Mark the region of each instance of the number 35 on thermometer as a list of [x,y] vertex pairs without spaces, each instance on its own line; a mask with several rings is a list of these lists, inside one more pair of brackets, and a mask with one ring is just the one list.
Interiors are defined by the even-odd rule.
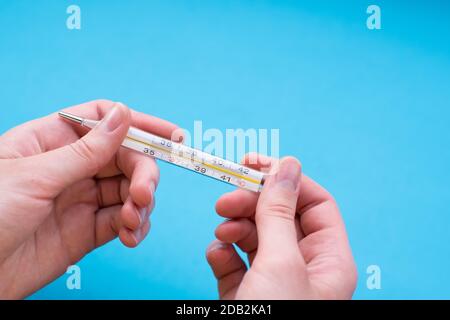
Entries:
[[[122,145],[123,146],[156,158],[212,178],[234,185],[241,188],[256,192],[260,192],[264,183],[264,173],[209,154],[149,133],[130,126],[130,128]],[[99,121],[84,118],[65,112],[58,112],[61,117],[72,122],[88,128],[93,128]]]

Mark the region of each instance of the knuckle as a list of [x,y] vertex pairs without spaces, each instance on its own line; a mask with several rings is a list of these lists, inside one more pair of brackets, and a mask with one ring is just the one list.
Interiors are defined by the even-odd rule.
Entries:
[[176,128],[176,129],[172,131],[171,136],[171,141],[177,142],[180,143],[184,142],[186,138],[186,135],[184,129],[180,128]]
[[135,183],[130,183],[129,189],[128,189],[130,194],[134,195],[135,194],[139,193],[139,192],[141,189],[141,187]]
[[337,206],[337,202],[335,198],[330,192],[326,191],[325,190],[325,194],[324,197],[326,201],[327,201],[334,206],[338,207]]
[[262,216],[272,216],[290,221],[294,221],[295,212],[295,208],[294,208],[288,204],[280,202],[273,202],[275,203],[270,203],[265,206],[263,210],[258,210],[259,215]]
[[122,178],[119,185],[119,188],[118,192],[121,200],[124,204],[130,193],[130,180],[129,180],[126,178]]
[[77,158],[84,162],[87,169],[94,174],[100,170],[100,165],[95,156],[95,151],[84,139],[80,139],[74,143],[70,145],[70,149]]
[[295,272],[301,269],[302,263],[300,258],[298,254],[278,254],[276,255],[272,255],[266,258],[267,260],[264,261],[266,268],[273,270],[278,273],[281,271],[291,272]]
[[257,164],[258,162],[259,154],[256,152],[249,152],[242,157],[241,162],[243,164],[247,164],[245,165],[252,164]]
[[108,99],[102,98],[92,101],[94,102],[92,103],[100,107],[109,107],[113,105],[114,103],[114,101]]
[[293,156],[286,156],[288,157],[284,157],[282,160],[284,161],[288,159],[291,161],[293,161],[297,162],[297,163],[301,172],[302,169],[302,165],[301,161],[297,158]]
[[91,102],[94,107],[95,105],[96,111],[99,117],[103,117],[108,110],[114,106],[115,102],[111,100],[107,99],[97,99]]

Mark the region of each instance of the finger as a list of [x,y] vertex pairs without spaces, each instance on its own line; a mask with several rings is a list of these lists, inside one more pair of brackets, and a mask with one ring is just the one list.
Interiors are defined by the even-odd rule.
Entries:
[[[133,110],[131,110],[131,125],[142,130],[147,131],[165,138],[171,139],[173,132],[179,129],[175,124],[162,119]],[[101,120],[108,112],[114,104],[114,102],[106,100],[97,100],[65,109],[64,111],[86,118],[94,120]],[[81,127],[78,127],[80,134],[83,134],[87,131]]]
[[[225,194],[219,198],[216,204],[216,210],[218,214],[226,218],[245,217],[250,217],[254,215],[259,197],[258,193],[248,191],[242,189],[238,189],[234,191]],[[277,163],[276,159],[254,153],[250,153],[245,155],[241,162],[243,164],[253,169],[268,172]]]
[[[154,159],[136,152],[129,152],[129,150],[124,149],[120,149],[116,157],[115,166],[121,170],[117,172],[123,172],[130,180],[130,194],[134,202],[139,208],[139,210],[146,210],[153,205],[152,203],[156,187],[159,181],[159,170]],[[114,169],[114,172],[104,170],[100,175],[107,174],[105,175],[117,174]]]
[[[331,263],[338,274],[343,267],[348,271],[340,272],[345,275],[337,277],[340,279],[347,277],[351,279],[356,279],[356,273],[352,255],[344,225],[341,215],[333,198],[326,190],[307,176],[302,174],[301,177],[301,191],[298,199],[297,206],[296,228],[297,238],[300,242],[300,249],[304,259],[308,264],[323,261],[328,261],[329,266]],[[224,216],[250,216],[254,211],[257,204],[258,197],[243,197],[238,190],[222,197],[217,204],[218,211]],[[272,160],[268,157],[253,155],[253,160],[251,161],[246,157],[243,161],[246,165],[260,171],[262,167],[267,167]],[[346,281],[351,284],[355,281]],[[328,257],[334,257],[334,262],[330,258]]]
[[[87,133],[89,129],[79,126],[73,124],[63,120],[56,112],[47,116],[37,119],[32,120],[8,131],[2,138],[5,137],[5,142],[17,149],[19,153],[22,157],[28,156],[39,153],[43,153],[63,147],[74,142]],[[83,117],[90,118],[94,120],[100,120],[104,118],[108,112],[112,110],[117,103],[105,100],[96,100],[65,109],[66,111],[76,113]],[[33,148],[30,148],[30,138],[33,143]]]
[[210,245],[207,250],[206,257],[218,282],[219,295],[221,299],[234,299],[235,293],[239,286],[246,271],[246,266],[232,245],[231,245],[215,240]]
[[219,225],[216,229],[215,234],[218,240],[229,244],[236,243],[243,252],[249,253],[253,251],[257,248],[258,238],[257,240],[256,225],[251,220],[243,218],[243,219],[230,220],[223,223]]
[[[259,194],[241,189],[225,194],[219,198],[216,204],[216,210],[218,214],[226,218],[245,217],[251,217],[255,212],[259,196]],[[304,174],[301,175],[301,192],[298,199],[297,208],[298,213],[300,214],[312,205],[332,199],[332,196],[322,187]],[[261,168],[265,168],[269,170],[275,165],[279,165],[279,160],[253,153],[244,156],[242,163],[256,170],[261,170]],[[272,170],[273,174],[276,170]]]
[[136,230],[142,225],[144,221],[145,213],[137,208],[130,196],[126,200],[123,206],[120,214],[121,224],[128,229],[132,231]]
[[[307,176],[302,176],[301,187],[301,194],[300,194],[298,210],[301,217],[301,225],[305,235],[330,227],[341,225],[343,225],[343,221],[333,197],[321,186]],[[318,213],[312,217],[312,213]]]
[[216,210],[218,214],[226,218],[251,217],[254,215],[256,208],[256,204],[258,200],[259,196],[257,193],[242,189],[238,189],[234,191],[223,195],[217,200],[216,206]]
[[[258,199],[258,194],[239,189],[230,193],[224,195],[217,201],[216,208],[217,212],[221,215],[228,218],[243,217],[251,217],[255,211]],[[301,175],[301,191],[298,199],[297,208],[297,212],[302,216],[313,206],[319,205],[323,203],[334,203],[333,197],[322,187],[304,174]],[[314,217],[314,219],[309,219],[309,214],[304,218],[300,219],[301,223],[301,228],[297,230],[299,238],[316,231],[336,225],[344,224],[338,210],[331,210],[323,216]],[[269,157],[263,156],[256,154],[250,154],[245,156],[242,162],[250,167],[258,170],[262,167],[272,166],[277,161]]]
[[[346,231],[345,226],[340,215],[339,211],[334,203],[327,201],[312,207],[303,213],[300,221],[301,227],[304,231],[306,235],[300,242],[301,248],[306,262],[308,263],[319,255],[327,254],[329,253],[336,257],[340,255],[350,258],[351,254]],[[324,221],[329,219],[335,221],[333,222]],[[303,250],[306,246],[309,250]]]
[[124,173],[130,180],[130,194],[135,204],[142,209],[152,206],[152,201],[156,187],[159,181],[159,169],[156,164],[155,160],[147,156],[134,152],[121,152],[126,150],[120,150],[118,157],[118,165]]
[[[6,157],[24,157],[57,149],[74,142],[86,134],[89,130],[83,127],[74,125],[61,119],[57,113],[56,113],[37,119],[28,122],[10,130],[2,136],[2,151],[4,151]],[[181,140],[182,136],[182,130],[172,123],[158,118],[135,111],[131,111],[131,125],[141,129],[169,139],[171,138]],[[72,113],[76,115],[94,120],[101,120],[114,106],[116,102],[105,100],[96,100],[64,109],[64,111]],[[110,164],[114,167],[114,161]]]
[[58,149],[24,159],[24,163],[36,167],[35,173],[43,180],[43,184],[49,186],[49,191],[52,190],[56,193],[72,184],[85,178],[91,177],[98,173],[99,170],[107,164],[117,151],[126,135],[130,124],[130,116],[128,108],[118,103],[105,117],[101,122],[82,138],[71,144]]
[[183,138],[182,132],[178,126],[170,122],[160,118],[150,115],[136,111],[132,111],[132,125],[135,127],[147,132],[149,132],[161,137],[171,140],[175,142],[182,142]]
[[234,243],[244,252],[247,254],[250,264],[252,264],[257,249],[258,243],[257,233],[256,226],[253,221],[243,218],[245,219],[238,219],[227,221],[221,224],[217,227],[215,232],[217,239],[223,242],[231,244]]
[[299,162],[295,158],[287,157],[280,162],[280,167],[277,173],[266,180],[257,205],[255,217],[259,244],[258,249],[258,256],[272,256],[298,253],[297,233],[295,225],[295,220],[297,201],[300,188],[301,167]]
[[[183,140],[183,132],[178,126],[165,120],[149,115],[132,110],[130,110],[131,114],[131,125],[142,130],[153,133],[162,137],[170,139],[179,142]],[[66,109],[65,111],[76,114],[88,118],[96,120],[102,119],[104,115],[109,109],[111,106],[111,101],[104,101],[100,100],[100,102],[95,101]],[[132,157],[139,157],[151,159],[151,158],[135,151],[124,148],[121,148],[118,154],[118,159],[112,159],[99,173],[98,177],[107,177],[121,174],[125,167],[126,161],[120,161]],[[85,134],[88,130],[82,127],[74,127],[80,136]],[[130,178],[131,173],[126,175]]]
[[119,232],[119,238],[122,243],[127,247],[132,248],[136,247],[138,243],[132,231],[126,228],[121,228]]
[[95,216],[95,246],[98,247],[116,238],[122,226],[119,218],[122,205],[116,205],[110,207],[104,208],[98,211]]
[[[338,208],[332,197],[312,180],[302,182],[302,187],[308,188],[308,198],[317,202],[311,202],[306,206],[301,209],[301,215],[300,224],[305,236],[299,243],[299,248],[310,271],[310,277],[311,281],[317,281],[323,283],[327,283],[327,286],[333,288],[339,288],[340,296],[347,298],[351,298],[356,286],[357,276],[357,269],[352,254],[345,226]],[[321,272],[321,270],[330,270],[327,272]]]
[[122,243],[126,246],[130,248],[133,248],[139,245],[145,238],[149,232],[151,225],[150,221],[148,220],[146,221],[145,221],[141,228],[138,229],[133,231],[125,227],[122,227],[119,232],[119,237]]
[[151,223],[149,219],[148,219],[143,223],[142,227],[137,230],[133,232],[133,234],[136,240],[137,244],[139,244],[145,239],[149,232],[151,225]]
[[99,207],[101,208],[124,203],[128,197],[129,193],[130,181],[126,177],[122,176],[115,176],[117,177],[106,178],[97,180],[97,195]]
[[264,172],[270,172],[271,168],[277,163],[279,162],[279,160],[274,158],[256,153],[249,153],[245,155],[244,156],[241,162],[241,163],[253,169],[258,170]]
[[323,188],[311,179],[304,177],[301,184],[302,194],[306,200],[300,210],[301,217],[300,220],[300,226],[305,236],[300,242],[302,253],[307,263],[322,256],[330,256],[339,257],[340,261],[347,261],[348,265],[352,265],[353,260],[344,223],[338,207],[333,197]]

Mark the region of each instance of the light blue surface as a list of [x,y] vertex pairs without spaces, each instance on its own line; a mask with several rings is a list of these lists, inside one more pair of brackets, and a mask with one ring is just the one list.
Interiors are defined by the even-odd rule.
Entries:
[[[450,298],[450,212],[448,208],[450,171],[450,4],[442,1],[89,1],[0,1],[0,132],[26,121],[71,105],[98,98],[119,100],[139,110],[168,119],[190,130],[194,120],[202,120],[205,128],[280,128],[281,155],[294,155],[301,159],[305,172],[329,189],[338,201],[345,219],[360,276],[355,298]],[[138,249],[126,249],[116,241],[97,250],[79,263],[82,270],[82,291],[67,291],[64,276],[35,294],[32,298],[194,298],[217,298],[216,283],[204,257],[205,248],[214,237],[214,228],[222,220],[213,213],[216,198],[231,187],[161,163],[161,179],[151,234]],[[66,28],[66,8],[73,2],[82,8],[82,30],[72,32]],[[382,30],[372,31],[366,28],[366,7],[374,2],[382,9]],[[382,290],[369,291],[366,287],[366,268],[373,263],[382,268]]]

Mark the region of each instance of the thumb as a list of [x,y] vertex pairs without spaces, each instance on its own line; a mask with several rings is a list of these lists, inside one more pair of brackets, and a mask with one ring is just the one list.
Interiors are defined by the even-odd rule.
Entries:
[[76,182],[83,179],[93,176],[111,160],[120,147],[127,134],[130,124],[130,112],[128,108],[120,103],[116,103],[110,111],[105,116],[91,131],[75,142],[71,144],[40,155],[33,160],[41,173],[45,174],[47,178],[51,181],[51,185],[56,187],[58,192]]
[[265,183],[257,204],[255,219],[258,237],[258,256],[265,256],[284,255],[293,253],[298,254],[298,248],[297,233],[295,225],[295,221],[296,209],[300,186],[301,174],[301,165],[294,157],[288,157],[282,159],[277,168],[276,174],[269,176]]

